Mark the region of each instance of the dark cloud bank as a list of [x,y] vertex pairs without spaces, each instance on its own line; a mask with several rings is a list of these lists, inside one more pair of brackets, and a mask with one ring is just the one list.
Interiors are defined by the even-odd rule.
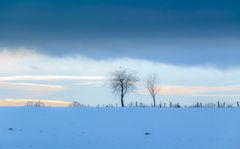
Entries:
[[236,0],[199,0],[195,1],[191,0],[118,0],[114,1],[110,0],[51,0],[0,0],[0,47],[26,47],[33,48],[41,52],[56,56],[60,56],[76,54],[81,54],[95,58],[132,57],[137,58],[141,58],[178,65],[213,65],[222,68],[240,66],[240,2]]

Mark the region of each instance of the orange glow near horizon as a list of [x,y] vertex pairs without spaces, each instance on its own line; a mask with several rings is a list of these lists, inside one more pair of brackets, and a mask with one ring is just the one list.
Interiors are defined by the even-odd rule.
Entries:
[[0,106],[24,106],[29,102],[39,102],[39,101],[44,103],[46,106],[61,107],[66,107],[70,105],[71,103],[70,101],[58,100],[45,100],[29,99],[3,99],[1,100],[0,101]]

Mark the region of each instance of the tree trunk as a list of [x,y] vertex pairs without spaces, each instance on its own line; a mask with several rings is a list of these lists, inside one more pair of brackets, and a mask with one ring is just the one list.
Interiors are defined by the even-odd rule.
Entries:
[[124,89],[123,82],[121,82],[121,106],[124,107]]
[[153,96],[153,106],[156,107],[156,103],[155,96]]
[[122,94],[121,97],[121,106],[124,107],[124,99],[123,101],[124,96]]

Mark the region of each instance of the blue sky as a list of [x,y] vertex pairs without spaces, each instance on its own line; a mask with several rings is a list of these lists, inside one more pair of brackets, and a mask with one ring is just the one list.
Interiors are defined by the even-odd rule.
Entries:
[[[180,101],[186,103],[198,100],[210,101],[222,98],[232,101],[236,100],[240,92],[238,88],[240,84],[239,75],[240,57],[240,2],[233,0],[194,1],[186,0],[182,1],[174,0],[115,0],[90,0],[86,1],[66,0],[24,0],[20,1],[14,0],[1,0],[0,5],[0,32],[1,80],[0,84],[2,99],[17,99],[22,98],[58,100],[78,100],[83,103],[94,104],[117,103],[118,101],[111,93],[107,86],[105,77],[112,71],[118,69],[121,65],[136,72],[143,81],[147,73],[158,72],[160,79],[159,85],[165,86],[159,99]],[[138,94],[129,95],[129,102],[138,99],[148,102],[148,95],[142,94],[145,90],[139,85]],[[192,92],[196,89],[202,92]]]

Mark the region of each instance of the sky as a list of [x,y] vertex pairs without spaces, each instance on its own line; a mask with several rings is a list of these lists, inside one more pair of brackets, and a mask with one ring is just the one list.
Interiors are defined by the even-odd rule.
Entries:
[[[157,73],[159,77],[159,84],[162,88],[157,102],[170,102],[193,103],[197,101],[212,102],[219,100],[225,100],[229,102],[234,102],[238,100],[240,95],[240,81],[239,77],[240,71],[240,2],[236,0],[198,0],[194,1],[188,0],[82,0],[0,0],[0,92],[2,101],[11,100],[26,101],[23,99],[57,101],[62,100],[70,102],[76,100],[84,104],[94,105],[101,104],[119,104],[119,99],[113,95],[108,85],[107,76],[113,71],[123,67],[135,72],[143,82],[148,73]],[[127,96],[126,101],[131,102],[139,101],[150,103],[151,99],[143,87],[139,84],[137,91]]]

